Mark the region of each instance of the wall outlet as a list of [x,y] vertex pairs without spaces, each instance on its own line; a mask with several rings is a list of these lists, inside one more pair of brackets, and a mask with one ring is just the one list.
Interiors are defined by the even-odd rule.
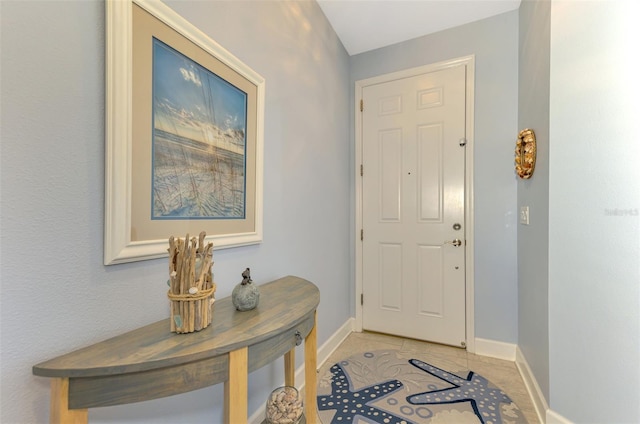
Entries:
[[520,224],[525,225],[529,225],[529,207],[527,206],[523,206],[521,207],[520,208],[520,218],[519,220]]

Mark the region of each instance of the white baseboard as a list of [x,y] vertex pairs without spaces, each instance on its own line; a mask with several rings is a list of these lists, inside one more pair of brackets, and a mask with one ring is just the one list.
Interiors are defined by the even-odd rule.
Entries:
[[546,409],[546,424],[573,424],[572,422],[559,414],[550,409]]
[[475,341],[475,354],[483,356],[486,356],[504,360],[515,361],[516,357],[516,349],[517,345],[488,339],[476,338]]
[[573,424],[572,422],[549,408],[548,404],[526,359],[519,347],[517,347],[516,354],[516,365],[523,379],[525,386],[534,405],[535,410],[539,420],[541,423],[552,424]]
[[355,318],[351,317],[318,349],[318,360],[317,367],[320,368],[328,358],[342,343],[348,336],[350,334],[355,331]]
[[[332,335],[318,348],[317,357],[317,369],[321,366],[346,338],[349,334],[353,332],[355,327],[355,318],[350,318]],[[296,387],[301,390],[305,387],[304,374],[305,372],[304,363],[296,369],[295,376]],[[249,417],[248,422],[251,424],[260,424],[264,418],[265,409],[263,405]]]
[[538,418],[541,423],[549,423],[548,415],[549,407],[536,379],[524,355],[518,346],[516,349],[516,365],[524,382],[526,388],[533,403]]

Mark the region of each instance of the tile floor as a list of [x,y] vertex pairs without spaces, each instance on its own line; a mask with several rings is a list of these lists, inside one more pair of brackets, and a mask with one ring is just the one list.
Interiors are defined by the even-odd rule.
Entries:
[[514,362],[491,358],[472,354],[463,349],[376,333],[365,332],[361,333],[351,333],[320,367],[318,375],[323,375],[334,363],[355,353],[372,350],[395,349],[406,351],[414,351],[429,352],[431,364],[446,370],[455,370],[468,369],[478,373],[502,389],[520,408],[528,423],[533,424],[539,422],[530,397]]

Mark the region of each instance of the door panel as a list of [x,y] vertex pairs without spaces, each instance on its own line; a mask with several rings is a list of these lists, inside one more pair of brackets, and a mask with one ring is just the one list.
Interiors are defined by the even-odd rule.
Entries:
[[399,222],[401,214],[401,189],[402,167],[402,134],[400,129],[394,129],[380,132],[379,142],[380,178],[378,185],[381,191],[379,195],[380,201],[380,221],[388,222],[392,221]]
[[443,209],[443,182],[441,165],[443,160],[442,153],[443,134],[441,122],[434,124],[421,126],[418,130],[418,179],[419,177],[418,197],[420,204],[420,221],[441,222]]
[[[380,282],[396,280],[401,280],[402,276],[398,271],[402,269],[402,245],[398,244],[391,244],[381,243],[379,249],[379,255],[380,273],[381,277]],[[400,311],[402,303],[402,289],[399,290],[387,284],[380,284],[379,289],[381,293],[380,300],[380,307],[387,310]]]
[[420,279],[418,287],[418,293],[419,304],[418,313],[439,318],[443,317],[443,287],[438,282],[442,281],[443,277],[442,262],[443,264],[443,248],[440,246],[423,246],[418,246],[418,274]]
[[[465,149],[458,143],[465,135],[465,89],[466,67],[462,65],[416,76],[363,87],[362,152],[364,169],[362,198],[364,239],[363,244],[363,329],[459,346],[465,342],[464,177]],[[455,239],[462,239],[462,245],[457,247],[450,242]],[[459,230],[452,229],[455,222],[463,227]]]

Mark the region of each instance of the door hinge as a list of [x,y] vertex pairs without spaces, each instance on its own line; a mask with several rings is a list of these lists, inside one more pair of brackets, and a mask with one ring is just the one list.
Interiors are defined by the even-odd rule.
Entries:
[[363,164],[361,164],[360,167],[360,175],[363,176]]
[[361,229],[361,231],[360,236],[362,242],[363,240],[363,229]]
[[360,111],[363,112],[363,101],[361,98],[360,103]]
[[362,292],[361,295],[360,299],[361,301],[361,305],[363,305],[363,298],[364,296]]

